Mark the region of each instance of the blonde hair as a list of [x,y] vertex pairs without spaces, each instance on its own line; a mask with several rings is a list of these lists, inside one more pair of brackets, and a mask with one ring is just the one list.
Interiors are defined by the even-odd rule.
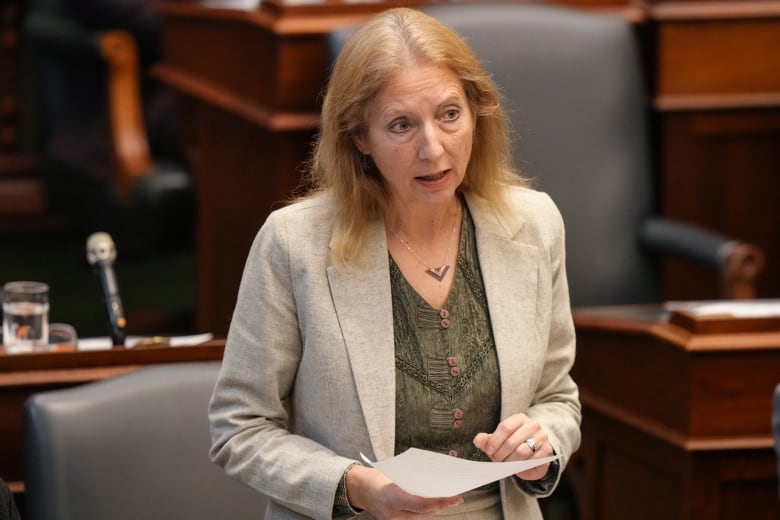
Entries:
[[500,212],[506,209],[504,194],[508,185],[524,185],[528,182],[513,168],[507,119],[501,104],[499,91],[471,49],[457,33],[431,16],[410,8],[395,8],[380,13],[361,26],[345,43],[334,65],[323,101],[320,130],[310,165],[308,179],[315,193],[326,191],[333,194],[336,202],[334,239],[331,253],[334,263],[348,263],[359,258],[363,250],[369,222],[383,215],[388,201],[382,178],[370,159],[358,151],[354,144],[353,137],[365,134],[369,108],[388,77],[410,63],[443,64],[453,71],[461,81],[476,121],[471,159],[460,189],[478,195],[487,200]]

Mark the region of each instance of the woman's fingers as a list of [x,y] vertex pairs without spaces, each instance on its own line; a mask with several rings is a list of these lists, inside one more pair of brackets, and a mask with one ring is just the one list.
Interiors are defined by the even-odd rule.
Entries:
[[534,457],[546,456],[552,453],[552,449],[547,442],[547,435],[538,423],[523,414],[515,414],[501,422],[493,433],[481,433],[476,435],[473,441],[476,447],[488,455],[492,461],[501,461],[524,460]]
[[427,498],[411,495],[403,490],[375,469],[362,466],[356,466],[347,473],[347,487],[350,504],[355,507],[369,511],[375,518],[382,519],[429,518],[444,510],[461,504],[464,500],[459,496],[451,497]]

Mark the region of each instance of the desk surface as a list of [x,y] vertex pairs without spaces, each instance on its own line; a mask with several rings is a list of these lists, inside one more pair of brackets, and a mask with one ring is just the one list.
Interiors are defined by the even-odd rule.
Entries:
[[77,350],[69,345],[61,345],[49,351],[19,354],[5,354],[0,347],[0,386],[2,386],[5,376],[18,371],[41,371],[105,367],[125,365],[140,365],[170,362],[199,361],[221,359],[224,348],[224,340],[218,339],[191,346],[166,347],[156,346],[141,348],[117,348],[102,350]]
[[[656,337],[686,350],[731,350],[736,348],[773,349],[780,347],[780,315],[752,316],[737,317],[726,314],[698,314],[693,310],[697,307],[712,306],[715,302],[700,302],[659,304],[592,307],[585,307],[573,310],[575,325],[579,331],[601,331],[646,334]],[[776,300],[740,300],[731,304],[736,306],[765,305],[767,301],[774,304]]]

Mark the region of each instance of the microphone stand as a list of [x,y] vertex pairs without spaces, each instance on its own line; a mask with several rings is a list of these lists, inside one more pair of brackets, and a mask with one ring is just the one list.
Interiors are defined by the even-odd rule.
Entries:
[[125,344],[125,329],[126,323],[113,267],[113,263],[116,257],[116,250],[113,240],[107,233],[99,232],[91,234],[87,241],[87,259],[99,280],[108,313],[109,329],[112,342],[112,348],[123,348]]

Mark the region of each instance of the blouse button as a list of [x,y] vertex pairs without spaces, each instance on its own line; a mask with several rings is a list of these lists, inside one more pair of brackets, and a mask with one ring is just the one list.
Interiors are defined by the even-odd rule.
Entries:
[[451,356],[447,358],[447,363],[450,367],[454,367],[458,365],[458,358],[454,356]]
[[458,457],[458,451],[453,449],[448,451],[448,455],[452,456],[453,457]]
[[462,428],[463,424],[463,421],[459,419],[457,419],[453,421],[452,426],[453,428],[458,429]]
[[450,325],[450,320],[445,318],[440,320],[440,325],[442,329],[448,329]]
[[458,377],[460,374],[460,368],[456,366],[450,369],[450,375],[453,377]]
[[440,318],[445,319],[449,318],[449,311],[446,309],[441,309],[439,312],[439,314]]
[[455,419],[462,419],[464,414],[462,410],[459,408],[455,408],[457,409],[453,410],[452,414]]

